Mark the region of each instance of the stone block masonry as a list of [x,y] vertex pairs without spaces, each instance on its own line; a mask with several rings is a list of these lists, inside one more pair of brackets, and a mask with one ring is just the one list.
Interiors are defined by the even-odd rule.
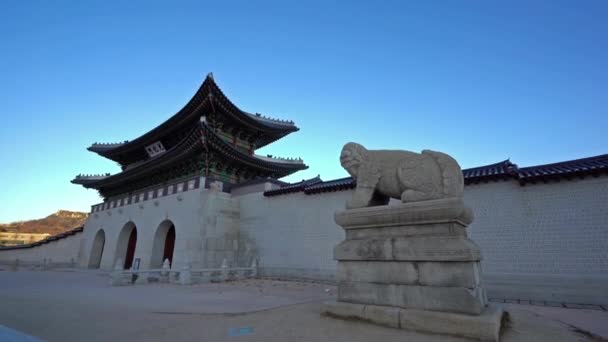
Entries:
[[482,248],[484,258],[482,262],[483,274],[482,280],[490,298],[550,301],[603,305],[608,303],[606,292],[608,286],[608,233],[608,176],[535,184],[521,186],[513,181],[502,181],[470,185],[465,188],[465,200],[475,212],[475,220],[468,229],[470,237]]
[[[83,233],[33,248],[0,251],[0,262],[11,266],[18,258],[21,265],[42,264],[45,258],[68,265],[74,260],[87,268],[94,237],[101,228],[106,232],[106,241],[101,269],[111,270],[114,260],[117,237],[124,224],[131,220],[137,227],[139,235],[135,255],[145,263],[149,257],[138,252],[152,247],[146,241],[152,240],[159,224],[167,219],[175,223],[176,235],[175,267],[180,268],[184,260],[190,259],[196,267],[218,267],[222,260],[234,256],[236,265],[248,265],[253,254],[260,258],[260,275],[270,277],[335,281],[337,264],[333,257],[333,248],[344,239],[374,239],[375,229],[363,227],[345,230],[334,222],[334,211],[344,209],[344,204],[352,195],[352,190],[329,192],[308,195],[300,192],[265,198],[260,190],[241,194],[222,194],[215,203],[207,204],[207,192],[195,186],[190,190],[189,180],[181,192],[145,201],[146,195],[137,197],[134,203],[106,210],[93,209]],[[567,181],[520,185],[513,180],[465,185],[464,200],[475,212],[475,220],[465,230],[460,223],[424,223],[424,229],[417,225],[387,226],[382,230],[382,239],[402,236],[467,235],[483,250],[480,279],[490,298],[585,304],[607,305],[608,267],[608,212],[608,175]],[[439,280],[427,276],[440,274],[446,278],[449,272],[426,272],[422,261],[417,261],[420,282]],[[233,247],[236,239],[238,244],[236,254]],[[459,264],[450,260],[446,266]],[[408,279],[396,283],[410,284]],[[431,267],[440,267],[441,261]]]
[[480,281],[480,268],[478,263],[465,262],[406,262],[386,261],[382,262],[368,261],[349,261],[345,260],[338,263],[337,276],[338,279],[349,279],[355,282],[375,282],[385,284],[416,285],[452,287],[457,286],[471,288],[479,287]]
[[[481,281],[490,298],[534,300],[588,304],[606,305],[608,298],[605,294],[608,287],[608,254],[602,252],[608,249],[608,182],[608,175],[566,181],[520,185],[514,180],[501,180],[465,185],[464,201],[475,212],[475,220],[464,230],[461,224],[425,224],[423,230],[415,226],[388,226],[383,229],[383,238],[416,234],[453,236],[465,234],[481,248],[483,255],[479,269],[483,270]],[[306,194],[301,192],[269,197],[256,193],[240,196],[241,232],[245,232],[258,249],[261,262],[261,271],[264,275],[295,279],[333,280],[337,265],[331,250],[344,239],[367,239],[374,233],[372,228],[343,229],[334,222],[333,212],[344,209],[344,203],[352,196],[353,190]]]
[[467,315],[435,311],[408,309],[387,306],[367,305],[335,301],[324,303],[323,314],[333,317],[356,319],[394,328],[423,332],[431,331],[435,333],[461,336],[486,341],[499,341],[501,325],[496,323],[504,319],[504,311],[497,305],[488,305],[487,309],[480,315]]
[[[346,238],[334,248],[334,257],[338,262],[337,280],[338,284],[338,301],[326,305],[323,310],[330,315],[347,318],[357,318],[379,324],[398,328],[471,337],[483,340],[497,341],[502,321],[502,309],[496,306],[489,306],[486,294],[480,283],[480,266],[481,254],[477,245],[467,238],[465,228],[472,220],[472,213],[464,204],[461,198],[446,198],[386,206],[370,207],[338,211],[335,215],[335,220],[346,232]],[[364,228],[364,234],[352,233]]]

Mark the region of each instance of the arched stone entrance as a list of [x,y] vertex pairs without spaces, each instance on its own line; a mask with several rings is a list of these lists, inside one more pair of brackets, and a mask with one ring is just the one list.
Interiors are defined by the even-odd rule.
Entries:
[[100,267],[102,257],[105,244],[105,233],[103,229],[100,229],[96,234],[93,241],[88,267],[88,268],[92,269],[96,269]]
[[137,228],[133,222],[128,222],[122,229],[119,235],[118,240],[114,263],[119,259],[124,260],[123,269],[129,269],[132,267],[137,241]]
[[155,234],[154,239],[151,259],[150,262],[150,268],[161,268],[164,261],[167,258],[172,266],[172,264],[176,233],[174,224],[169,220],[164,220],[159,226]]

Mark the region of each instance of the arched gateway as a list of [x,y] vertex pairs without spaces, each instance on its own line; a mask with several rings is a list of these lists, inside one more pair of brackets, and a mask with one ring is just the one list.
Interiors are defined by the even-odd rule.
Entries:
[[123,227],[119,235],[117,245],[115,257],[114,262],[119,259],[124,260],[123,269],[129,269],[132,267],[137,241],[137,228],[133,222],[127,222]]
[[155,234],[154,239],[150,264],[150,268],[160,268],[165,260],[167,258],[172,266],[176,233],[174,224],[169,220],[165,220],[159,225]]
[[[138,213],[142,223],[152,221],[159,213],[166,217],[177,208],[192,201],[199,201],[202,197],[186,195],[190,191],[202,191],[214,184],[214,190],[229,192],[233,186],[263,179],[278,179],[309,167],[299,158],[279,158],[257,154],[257,150],[299,130],[293,121],[275,119],[243,111],[230,101],[216,83],[212,74],[209,74],[190,101],[174,115],[163,123],[135,139],[118,143],[95,143],[87,149],[119,164],[122,170],[115,174],[78,175],[71,182],[98,191],[105,201],[93,206],[91,212],[100,225],[112,225],[122,212]],[[162,221],[154,233],[153,252],[149,260],[145,260],[141,267],[160,267],[164,258],[172,261],[176,230],[171,221]],[[119,234],[114,260],[124,260],[124,267],[131,268],[137,237],[137,231],[133,223],[128,223]],[[184,223],[200,221],[199,210],[181,211],[185,217],[179,219],[180,235],[195,228]],[[148,259],[149,238],[147,230],[155,227],[142,227],[145,231],[145,243],[141,255]],[[193,246],[192,253],[203,253],[202,245]],[[101,212],[109,214],[101,216]]]
[[103,229],[100,229],[96,234],[92,245],[88,268],[95,269],[100,267],[102,257],[105,244],[105,233]]

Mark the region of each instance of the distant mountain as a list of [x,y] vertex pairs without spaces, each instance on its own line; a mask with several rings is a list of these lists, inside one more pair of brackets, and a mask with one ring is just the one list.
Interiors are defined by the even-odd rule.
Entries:
[[0,232],[38,233],[47,233],[53,235],[61,233],[83,225],[88,215],[87,213],[81,212],[76,212],[64,210],[60,210],[44,218],[25,221],[21,221],[5,224],[0,224]]

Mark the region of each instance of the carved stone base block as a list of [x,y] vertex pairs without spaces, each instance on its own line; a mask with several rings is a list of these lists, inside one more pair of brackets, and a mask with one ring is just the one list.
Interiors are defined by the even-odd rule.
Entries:
[[472,212],[464,204],[461,198],[443,199],[345,210],[335,213],[335,220],[346,231],[345,240],[334,247],[334,257],[337,261],[338,302],[326,305],[325,311],[338,317],[353,317],[384,325],[405,329],[470,337],[486,340],[497,341],[503,309],[488,306],[486,294],[480,283],[480,266],[481,254],[477,245],[467,237],[466,228],[473,218]]
[[377,305],[392,306],[406,308],[449,312],[471,314],[479,314],[485,309],[487,302],[485,292],[482,288],[446,287],[368,283],[356,282],[338,282],[338,300],[344,302]]
[[400,308],[395,307],[347,303],[334,301],[324,303],[322,311],[326,314],[339,318],[348,319],[358,319],[376,324],[390,327],[426,333],[437,333],[471,338],[483,341],[499,341],[499,336],[504,313],[503,309],[496,305],[488,305],[480,315],[470,315],[454,313]]

